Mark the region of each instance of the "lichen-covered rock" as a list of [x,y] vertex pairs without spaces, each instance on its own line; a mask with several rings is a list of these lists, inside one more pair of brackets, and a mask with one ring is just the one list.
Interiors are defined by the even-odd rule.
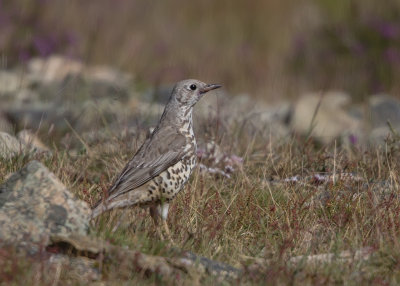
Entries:
[[90,209],[86,203],[74,197],[56,177],[53,173],[52,173],[38,161],[32,161],[19,171],[13,174],[5,183],[0,186],[0,243],[5,245],[14,244],[25,247],[34,252],[41,246],[47,245],[50,235],[62,235],[67,236],[77,233],[83,235],[87,233],[89,227]]
[[179,267],[185,268],[194,267],[198,272],[203,273],[208,273],[209,275],[217,277],[221,280],[226,279],[235,279],[239,277],[241,270],[230,265],[212,260],[205,257],[199,256],[193,253],[189,252],[185,252],[182,257],[178,257],[170,260],[169,261],[176,266],[181,266]]
[[45,265],[45,270],[54,273],[54,272],[62,270],[61,277],[62,281],[73,285],[78,281],[83,284],[85,284],[93,281],[97,281],[101,279],[101,273],[97,266],[96,268],[97,261],[95,260],[84,257],[71,257],[67,255],[59,254],[55,254],[50,256]]
[[[123,265],[118,274],[122,277],[129,275],[134,272],[153,274],[157,274],[164,278],[172,278],[185,273],[191,273],[196,272],[201,275],[208,275],[216,277],[217,280],[234,279],[238,278],[242,270],[224,263],[217,262],[190,252],[183,252],[177,248],[170,249],[170,253],[169,257],[157,256],[145,254],[141,252],[113,245],[99,238],[88,236],[72,235],[68,237],[61,236],[51,236],[51,243],[47,248],[47,250],[67,261],[66,256],[61,254],[72,254],[78,258],[82,258],[87,257],[93,259],[102,260],[105,266],[116,263]],[[96,277],[96,273],[95,269],[91,269],[92,265],[89,260],[82,260],[80,264],[75,266],[74,269],[87,269],[89,277]]]

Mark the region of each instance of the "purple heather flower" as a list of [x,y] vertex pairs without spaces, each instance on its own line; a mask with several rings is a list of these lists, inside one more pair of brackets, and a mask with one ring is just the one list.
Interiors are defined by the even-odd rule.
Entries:
[[384,55],[386,59],[389,63],[399,63],[400,61],[400,54],[398,49],[394,47],[389,47],[384,51]]
[[48,37],[35,36],[33,39],[33,42],[35,47],[42,57],[43,56],[47,56],[53,52],[54,52],[55,44],[53,39]]
[[358,141],[358,139],[356,135],[352,134],[349,135],[349,140],[352,145],[356,145]]
[[379,25],[378,30],[383,37],[389,39],[394,39],[398,37],[400,33],[400,29],[398,25],[390,23],[383,23]]

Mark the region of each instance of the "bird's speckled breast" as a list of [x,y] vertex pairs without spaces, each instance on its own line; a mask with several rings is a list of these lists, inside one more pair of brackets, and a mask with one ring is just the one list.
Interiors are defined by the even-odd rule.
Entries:
[[171,201],[182,189],[188,180],[194,168],[195,168],[197,159],[196,154],[197,147],[196,142],[193,131],[190,124],[189,126],[184,126],[190,128],[183,128],[179,131],[188,139],[186,148],[185,146],[185,151],[186,155],[177,163],[175,165],[171,166],[150,182],[148,188],[153,201],[156,200],[164,200],[167,202]]
[[180,161],[176,164],[170,167],[164,172],[159,176],[158,185],[160,192],[160,196],[168,201],[172,200],[182,189],[188,180],[196,164],[196,156],[186,156]]

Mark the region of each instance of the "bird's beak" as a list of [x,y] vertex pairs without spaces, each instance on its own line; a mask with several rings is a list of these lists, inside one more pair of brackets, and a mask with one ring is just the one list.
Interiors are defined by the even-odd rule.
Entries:
[[200,89],[200,94],[204,94],[212,90],[222,87],[222,85],[216,84],[207,84],[206,86]]

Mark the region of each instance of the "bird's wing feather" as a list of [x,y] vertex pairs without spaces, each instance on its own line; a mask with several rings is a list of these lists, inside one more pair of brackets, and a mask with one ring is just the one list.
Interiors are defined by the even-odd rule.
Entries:
[[125,167],[113,185],[108,192],[109,196],[107,200],[111,200],[116,197],[139,187],[158,175],[169,167],[175,164],[183,158],[187,140],[186,138],[174,128],[168,128],[163,128],[158,130],[148,139],[144,143],[138,151]]

